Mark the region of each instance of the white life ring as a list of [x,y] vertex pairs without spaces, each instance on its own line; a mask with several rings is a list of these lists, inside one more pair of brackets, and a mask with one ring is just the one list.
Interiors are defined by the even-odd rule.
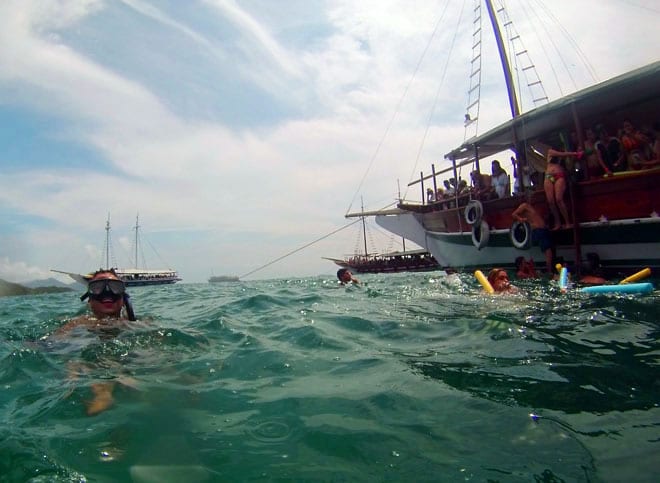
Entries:
[[514,221],[510,229],[509,235],[512,243],[515,248],[522,250],[526,250],[530,248],[532,244],[532,230],[530,224],[527,222]]
[[464,215],[466,222],[470,225],[478,224],[481,220],[483,213],[483,207],[481,202],[477,200],[471,200],[466,206],[464,211]]
[[488,223],[484,220],[482,220],[478,223],[475,223],[472,228],[472,241],[475,247],[479,250],[488,245],[490,230]]

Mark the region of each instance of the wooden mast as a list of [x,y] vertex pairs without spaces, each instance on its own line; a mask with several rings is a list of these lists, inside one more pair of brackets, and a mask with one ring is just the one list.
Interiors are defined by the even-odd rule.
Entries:
[[139,226],[138,222],[139,218],[139,214],[136,215],[135,234],[135,269],[138,269],[138,230]]
[[520,115],[520,111],[509,62],[504,46],[504,44],[495,13],[492,4],[492,0],[485,0],[486,6],[493,29],[504,74],[509,100],[510,107],[512,118],[518,117]]

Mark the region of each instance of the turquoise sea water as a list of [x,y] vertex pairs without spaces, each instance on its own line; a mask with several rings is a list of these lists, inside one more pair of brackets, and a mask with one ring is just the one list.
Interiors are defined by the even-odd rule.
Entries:
[[[77,330],[64,340],[52,334],[67,319],[85,311],[76,293],[0,298],[0,480],[14,482],[86,481],[185,482],[210,481],[449,481],[551,482],[590,481],[660,482],[660,396],[659,371],[660,292],[636,296],[563,294],[548,281],[516,282],[523,294],[515,296],[485,296],[472,276],[431,273],[362,276],[364,287],[341,287],[330,277],[214,284],[184,284],[130,290],[138,318],[149,321],[107,338]],[[116,381],[113,407],[93,417],[85,414],[93,382]],[[68,375],[71,366],[84,367],[75,380]]]

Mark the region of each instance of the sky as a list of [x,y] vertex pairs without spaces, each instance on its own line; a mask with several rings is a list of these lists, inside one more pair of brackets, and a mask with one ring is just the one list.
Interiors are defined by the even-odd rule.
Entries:
[[[248,275],[247,279],[333,276],[338,267],[321,257],[341,258],[355,252],[359,228],[345,213],[391,206],[399,196],[414,200],[421,196],[406,185],[434,163],[438,169],[445,154],[463,142],[472,48],[473,0],[51,0],[3,0],[0,4],[0,278],[17,283],[54,276],[52,269],[85,273],[104,265],[105,226],[109,216],[113,266],[133,266],[133,227],[139,214],[142,267],[177,269],[184,282],[204,282],[212,275]],[[507,3],[507,15],[520,35],[551,100],[660,59],[657,36],[660,8],[655,0],[531,0]],[[509,117],[501,71],[484,12],[479,132],[483,132]],[[370,223],[377,250],[396,249],[401,243]],[[523,111],[534,107],[523,97]]]

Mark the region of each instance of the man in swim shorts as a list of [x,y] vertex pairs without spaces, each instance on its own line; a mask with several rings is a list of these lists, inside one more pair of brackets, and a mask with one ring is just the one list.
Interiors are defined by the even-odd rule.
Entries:
[[547,227],[543,218],[533,206],[524,201],[512,214],[513,219],[520,222],[528,222],[532,230],[532,243],[539,246],[545,256],[547,273],[551,276],[553,272],[552,264],[553,258],[553,243],[550,231]]

